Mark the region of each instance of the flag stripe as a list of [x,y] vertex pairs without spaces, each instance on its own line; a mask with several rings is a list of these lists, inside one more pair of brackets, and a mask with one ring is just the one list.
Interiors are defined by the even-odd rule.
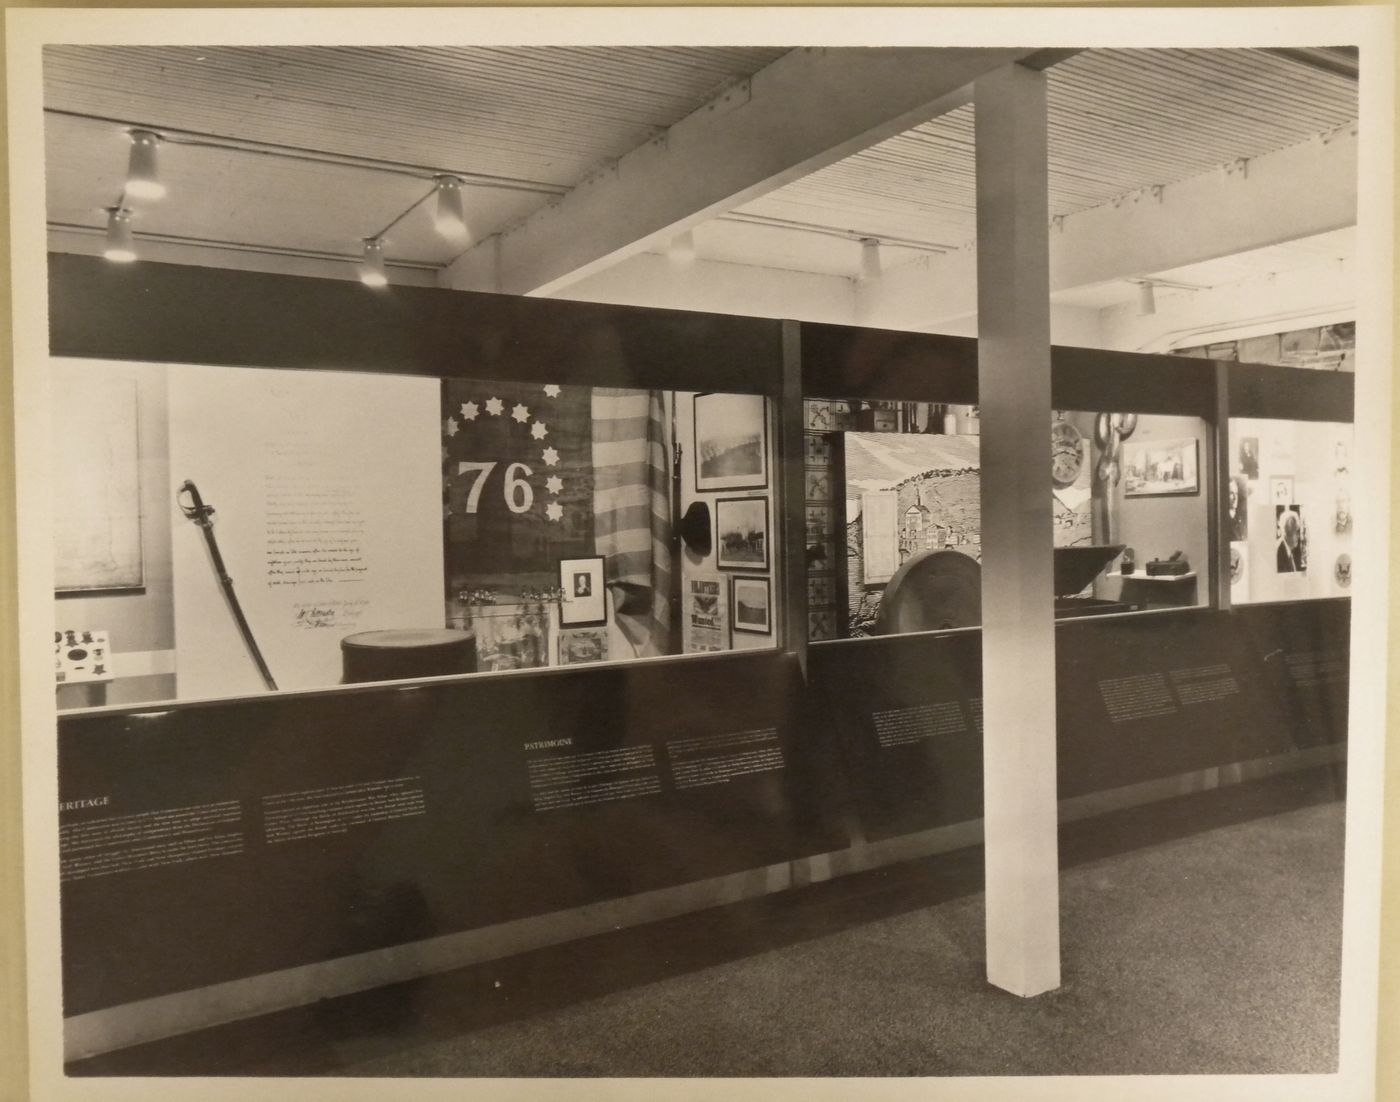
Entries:
[[595,531],[597,552],[606,558],[606,580],[612,590],[618,625],[639,655],[660,654],[669,650],[670,590],[670,488],[665,437],[664,407],[658,392],[595,388],[592,395]]

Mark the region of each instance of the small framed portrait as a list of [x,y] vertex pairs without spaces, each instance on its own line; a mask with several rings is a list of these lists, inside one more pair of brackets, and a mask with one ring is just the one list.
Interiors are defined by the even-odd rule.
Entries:
[[559,587],[562,592],[560,607],[560,623],[562,627],[603,626],[607,621],[606,612],[603,556],[585,558],[563,559],[559,560]]
[[716,501],[716,524],[717,564],[721,569],[753,570],[767,570],[769,563],[769,542],[768,503],[766,497],[743,497],[739,498],[721,498]]
[[1259,451],[1258,438],[1254,436],[1240,438],[1238,453],[1238,465],[1240,472],[1246,479],[1253,480],[1259,478]]
[[769,635],[772,631],[771,608],[771,583],[768,577],[752,577],[736,576],[731,579],[730,591],[731,603],[731,629],[736,632]]
[[1286,506],[1294,504],[1294,479],[1290,476],[1275,476],[1270,479],[1270,495],[1272,503],[1276,506]]
[[697,492],[766,488],[768,482],[767,461],[767,401],[764,395],[701,393],[694,398],[694,433],[695,483]]

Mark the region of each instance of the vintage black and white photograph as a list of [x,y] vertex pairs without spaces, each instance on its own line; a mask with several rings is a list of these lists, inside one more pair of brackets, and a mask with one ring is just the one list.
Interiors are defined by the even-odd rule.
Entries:
[[717,555],[717,565],[723,569],[766,569],[769,564],[769,520],[768,499],[764,497],[717,498],[715,515]]
[[1257,437],[1245,436],[1240,439],[1238,457],[1238,470],[1246,479],[1254,480],[1259,478],[1259,443]]
[[1125,440],[1122,445],[1122,463],[1124,494],[1130,497],[1198,493],[1200,488],[1198,469],[1198,441],[1194,439],[1173,440]]
[[696,489],[702,491],[761,488],[767,486],[767,399],[764,395],[711,393],[696,395],[694,402],[694,456]]
[[734,631],[756,634],[770,634],[772,625],[771,610],[771,584],[769,578],[733,576],[730,582],[732,626]]
[[1384,722],[1391,394],[1389,202],[1371,194],[1393,157],[1391,12],[1341,4],[1327,9],[1045,10],[639,8],[9,11],[17,566],[16,788],[0,794],[23,817],[30,1082],[38,1102],[154,1090],[162,1098],[638,1097],[774,1097],[1169,1098],[1362,1102],[1374,1077]]
[[559,560],[560,589],[562,593],[560,608],[560,623],[562,627],[598,626],[607,622],[604,581],[605,557],[597,557]]
[[1227,513],[1230,532],[1228,537],[1232,541],[1242,541],[1248,539],[1249,491],[1249,483],[1243,475],[1232,475],[1229,479],[1227,489]]

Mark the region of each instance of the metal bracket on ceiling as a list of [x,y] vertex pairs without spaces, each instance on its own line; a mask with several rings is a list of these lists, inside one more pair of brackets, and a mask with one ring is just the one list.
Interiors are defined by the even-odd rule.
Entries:
[[1065,215],[1061,214],[1057,214],[1052,217],[1051,222],[1051,229],[1058,232],[1063,233],[1065,226]]
[[721,116],[750,102],[752,97],[752,82],[750,78],[741,78],[726,86],[700,110]]
[[1223,167],[1226,176],[1238,176],[1242,179],[1248,179],[1249,158],[1239,158],[1231,162],[1226,163]]

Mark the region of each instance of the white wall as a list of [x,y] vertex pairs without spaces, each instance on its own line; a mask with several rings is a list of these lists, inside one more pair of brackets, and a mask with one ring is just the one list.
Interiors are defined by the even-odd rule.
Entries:
[[1224,340],[1262,335],[1356,319],[1356,287],[1354,262],[1335,258],[1293,270],[1198,291],[1161,288],[1155,291],[1156,314],[1140,317],[1133,302],[1101,311],[1102,348],[1128,351],[1159,352]]
[[846,278],[701,260],[681,269],[661,254],[643,253],[632,257],[603,272],[573,284],[554,297],[573,300],[842,324],[855,324],[855,282]]

